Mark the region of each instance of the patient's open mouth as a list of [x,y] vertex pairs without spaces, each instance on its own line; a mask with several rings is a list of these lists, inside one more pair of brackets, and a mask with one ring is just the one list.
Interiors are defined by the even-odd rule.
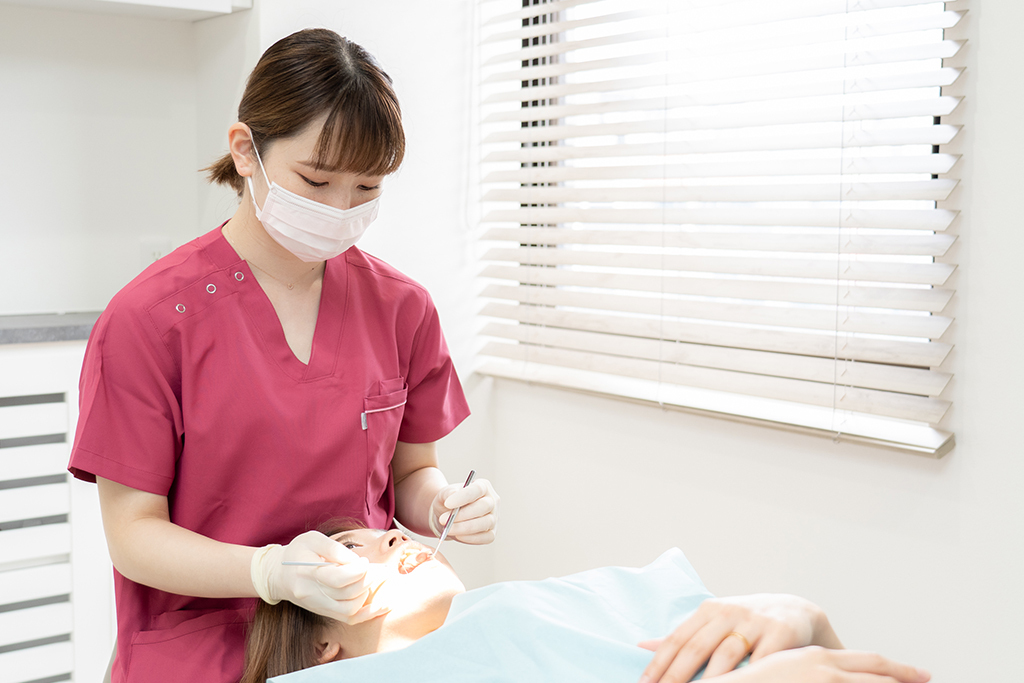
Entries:
[[403,574],[407,574],[411,572],[422,564],[430,559],[430,553],[426,550],[418,548],[406,548],[403,553],[399,561],[398,573]]

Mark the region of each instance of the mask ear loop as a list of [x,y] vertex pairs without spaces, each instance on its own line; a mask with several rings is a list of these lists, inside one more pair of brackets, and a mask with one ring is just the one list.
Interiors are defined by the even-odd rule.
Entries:
[[[246,125],[250,138],[252,148],[256,155],[261,170],[264,176],[268,189],[268,196],[271,188],[271,183],[263,165],[258,149],[255,143],[254,136],[251,127]],[[257,218],[262,211],[256,202],[254,188],[251,175],[246,178],[250,192],[250,198],[257,212]]]

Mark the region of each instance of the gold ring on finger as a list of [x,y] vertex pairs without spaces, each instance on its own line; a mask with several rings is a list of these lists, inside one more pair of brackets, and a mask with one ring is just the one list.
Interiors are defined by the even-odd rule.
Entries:
[[729,633],[726,637],[734,636],[739,638],[744,644],[747,652],[749,652],[752,648],[750,641],[742,634],[738,632],[734,631]]

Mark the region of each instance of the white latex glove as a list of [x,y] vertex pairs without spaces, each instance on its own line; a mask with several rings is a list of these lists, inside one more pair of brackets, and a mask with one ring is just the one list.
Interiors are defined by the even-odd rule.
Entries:
[[[257,593],[263,600],[271,604],[286,600],[317,614],[349,624],[355,624],[386,614],[390,608],[369,604],[371,580],[367,575],[369,562],[320,532],[310,531],[296,537],[286,546],[274,544],[256,550],[251,563],[251,577]],[[283,561],[317,562],[324,561],[335,563],[329,566],[298,566],[282,565]]]
[[436,537],[439,537],[453,509],[461,507],[451,528],[448,537],[467,544],[487,544],[494,540],[497,521],[497,512],[499,497],[488,480],[480,478],[464,488],[461,484],[451,484],[441,489],[432,502],[428,520],[431,529]]

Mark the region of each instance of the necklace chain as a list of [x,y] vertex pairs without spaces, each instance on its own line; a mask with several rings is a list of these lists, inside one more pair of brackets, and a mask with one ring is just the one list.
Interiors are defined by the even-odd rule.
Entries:
[[254,262],[250,259],[245,259],[249,264],[273,279],[285,285],[290,290],[292,290],[296,284],[302,280],[315,270],[319,264],[314,264],[308,272],[301,275],[297,279],[290,283],[274,275]]
[[274,280],[282,284],[290,290],[293,290],[296,284],[307,277],[310,273],[314,272],[321,263],[314,263],[310,270],[302,274],[292,282],[288,282],[276,276],[266,269],[261,267],[240,251],[239,246],[235,242],[225,231],[224,236],[234,249],[238,255],[250,265]]

